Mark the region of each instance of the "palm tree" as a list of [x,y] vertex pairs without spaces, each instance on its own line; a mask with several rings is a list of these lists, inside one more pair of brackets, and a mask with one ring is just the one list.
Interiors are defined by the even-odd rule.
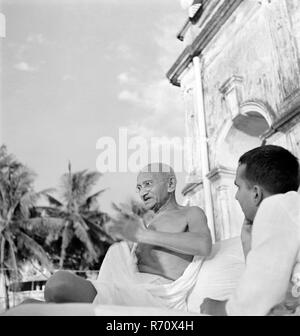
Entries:
[[103,227],[104,223],[108,220],[109,216],[100,211],[98,206],[97,199],[105,190],[104,189],[91,194],[93,188],[98,181],[102,174],[98,172],[90,172],[86,170],[72,173],[71,168],[70,162],[68,168],[68,172],[61,177],[61,184],[59,192],[61,200],[51,193],[46,193],[49,203],[49,207],[43,207],[48,217],[54,219],[56,218],[62,220],[62,224],[61,228],[57,233],[55,239],[61,238],[59,268],[62,269],[67,256],[67,250],[75,236],[84,247],[83,259],[90,263],[96,261],[105,253],[104,242],[111,242],[111,238],[108,236]]
[[9,301],[7,289],[7,278],[19,280],[18,266],[21,261],[17,254],[27,253],[39,260],[41,264],[51,269],[51,263],[47,255],[42,246],[37,243],[31,236],[30,232],[38,223],[31,221],[31,212],[39,198],[44,192],[36,193],[33,189],[33,185],[35,174],[29,169],[21,163],[17,161],[13,155],[7,153],[7,148],[3,145],[0,149],[0,265],[2,278],[4,282],[6,301],[6,308],[9,308]]

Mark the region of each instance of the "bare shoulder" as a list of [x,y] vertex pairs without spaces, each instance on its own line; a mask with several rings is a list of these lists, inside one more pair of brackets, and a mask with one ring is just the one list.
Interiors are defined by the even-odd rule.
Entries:
[[200,207],[196,206],[192,206],[187,209],[186,218],[189,228],[190,231],[200,232],[205,233],[205,234],[209,232],[207,223],[207,219],[205,213]]
[[197,206],[189,206],[191,207],[187,207],[187,217],[191,219],[206,219],[206,216],[204,210]]

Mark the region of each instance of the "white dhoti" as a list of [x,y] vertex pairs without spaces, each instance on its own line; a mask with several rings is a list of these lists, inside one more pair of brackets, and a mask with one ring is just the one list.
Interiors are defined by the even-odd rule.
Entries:
[[97,291],[97,295],[93,303],[98,304],[134,306],[148,306],[182,310],[187,311],[187,299],[188,295],[193,288],[196,282],[198,274],[202,264],[202,257],[195,257],[186,269],[181,277],[174,281],[166,279],[160,276],[146,273],[139,273],[137,265],[137,260],[133,248],[132,252],[126,242],[120,242],[111,246],[106,255],[103,261],[97,280],[91,280]]

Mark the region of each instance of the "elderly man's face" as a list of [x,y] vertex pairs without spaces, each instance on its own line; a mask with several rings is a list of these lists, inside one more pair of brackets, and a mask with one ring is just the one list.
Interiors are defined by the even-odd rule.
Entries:
[[163,205],[168,198],[169,195],[168,190],[168,179],[161,174],[157,173],[151,173],[143,172],[138,175],[137,180],[137,190],[145,206],[148,210],[152,210],[156,211]]

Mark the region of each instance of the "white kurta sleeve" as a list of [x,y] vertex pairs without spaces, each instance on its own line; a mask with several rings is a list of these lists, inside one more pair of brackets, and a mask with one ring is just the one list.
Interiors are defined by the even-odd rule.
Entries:
[[287,292],[291,275],[298,251],[299,247],[299,225],[281,201],[281,197],[271,197],[264,200],[258,210],[253,226],[252,247],[247,258],[245,271],[232,298],[227,302],[226,309],[228,315],[266,315],[276,305],[283,301]]

